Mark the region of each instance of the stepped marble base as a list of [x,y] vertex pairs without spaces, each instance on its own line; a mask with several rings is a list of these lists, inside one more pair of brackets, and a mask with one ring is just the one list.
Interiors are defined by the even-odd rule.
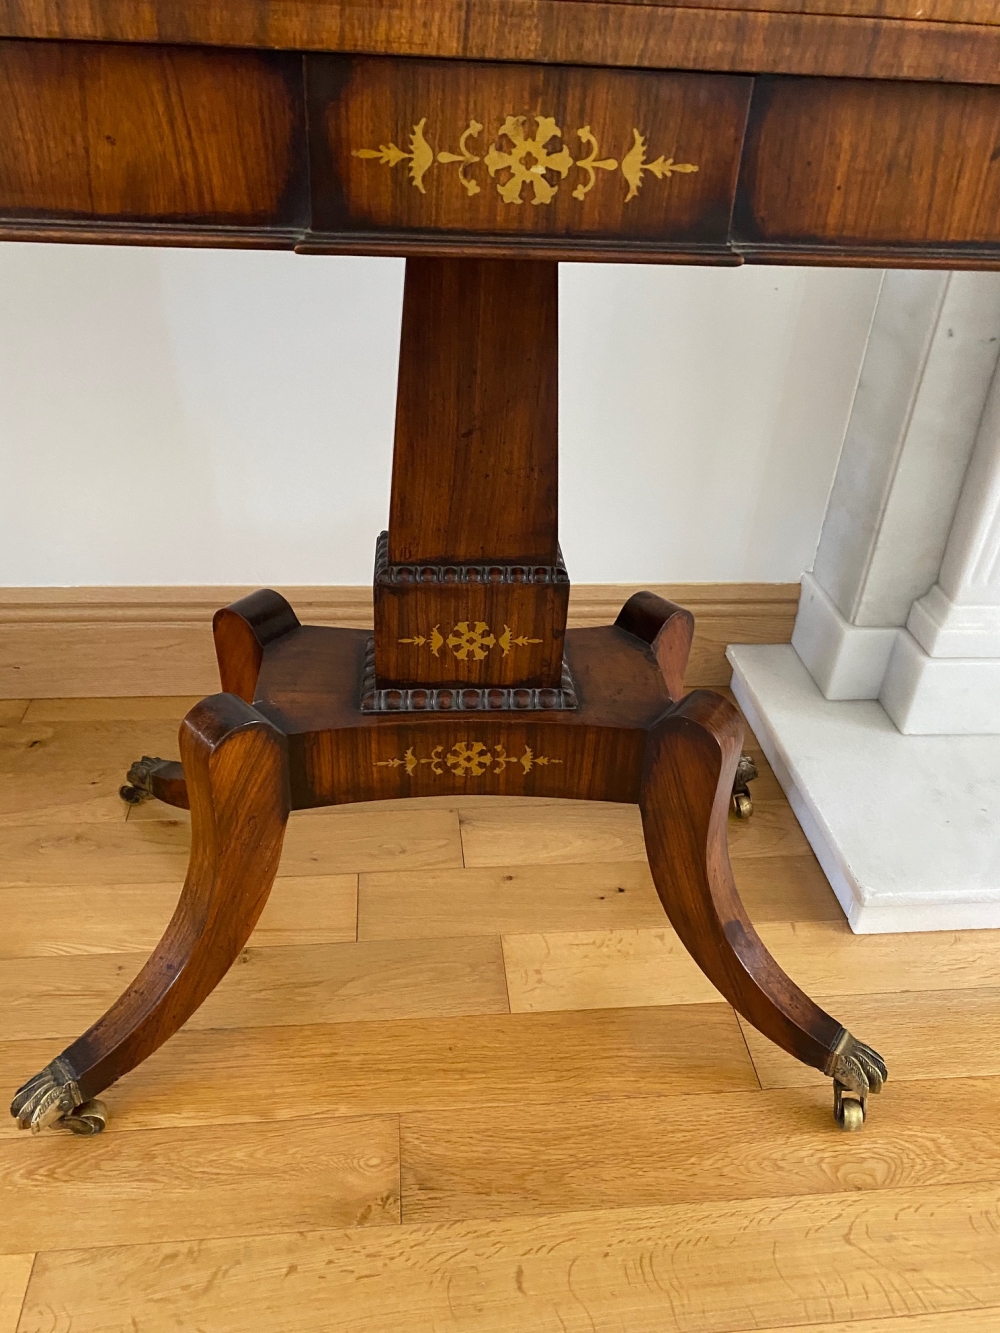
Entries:
[[829,701],[822,694],[791,645],[735,645],[727,653],[734,670],[732,688],[856,933],[882,933],[1000,927],[1000,735],[902,735],[877,701]]

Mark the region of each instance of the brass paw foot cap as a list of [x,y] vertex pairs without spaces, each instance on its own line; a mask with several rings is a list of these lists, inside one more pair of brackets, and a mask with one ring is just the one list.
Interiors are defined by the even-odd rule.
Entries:
[[20,1129],[29,1129],[34,1133],[56,1123],[85,1103],[75,1079],[74,1072],[63,1058],[59,1057],[20,1088],[15,1095],[10,1109]]
[[843,1130],[851,1132],[861,1129],[866,1119],[869,1093],[879,1093],[888,1078],[887,1066],[881,1056],[872,1048],[854,1038],[845,1029],[832,1052],[826,1071],[834,1080],[834,1117]]

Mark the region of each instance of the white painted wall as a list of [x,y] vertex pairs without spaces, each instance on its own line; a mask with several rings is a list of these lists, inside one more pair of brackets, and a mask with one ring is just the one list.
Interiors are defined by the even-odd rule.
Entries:
[[[386,521],[403,261],[243,252],[7,244],[0,246],[0,586],[262,583],[360,584],[369,582],[375,537]],[[562,542],[572,579],[579,582],[794,581],[811,565],[850,407],[881,275],[865,270],[568,265],[561,268]]]

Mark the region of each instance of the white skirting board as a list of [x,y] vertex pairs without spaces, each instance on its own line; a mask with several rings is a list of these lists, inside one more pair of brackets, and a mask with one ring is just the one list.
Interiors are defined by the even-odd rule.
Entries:
[[901,735],[877,700],[833,701],[825,699],[791,645],[733,645],[727,653],[734,670],[732,688],[855,932],[880,933],[1000,927],[1000,736]]

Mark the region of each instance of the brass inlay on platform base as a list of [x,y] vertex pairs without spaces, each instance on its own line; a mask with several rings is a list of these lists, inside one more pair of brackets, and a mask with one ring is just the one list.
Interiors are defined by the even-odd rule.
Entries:
[[524,646],[543,643],[542,639],[521,635],[514,638],[512,629],[505,624],[503,634],[496,638],[486,622],[478,621],[471,625],[466,620],[457,623],[446,639],[441,633],[439,625],[433,626],[428,635],[418,635],[398,639],[399,643],[421,647],[428,644],[432,655],[439,656],[441,648],[446,645],[451,648],[455,659],[465,661],[471,655],[475,660],[484,661],[492,647],[500,647],[503,656],[507,657],[513,646]]
[[483,124],[472,118],[460,137],[458,153],[446,150],[435,153],[424,134],[427,117],[422,117],[411,129],[408,154],[391,142],[378,147],[354,149],[351,155],[393,168],[403,161],[410,161],[408,176],[420,193],[426,193],[424,177],[435,161],[441,164],[459,163],[458,180],[470,198],[481,193],[481,185],[468,174],[469,168],[482,161],[504,203],[517,205],[529,200],[533,205],[549,205],[559,191],[559,181],[550,177],[565,179],[574,166],[586,177],[571,192],[574,199],[582,202],[595,185],[597,171],[614,172],[620,168],[629,187],[624,202],[636,198],[646,171],[661,179],[699,171],[697,164],[675,162],[672,157],[646,161],[646,140],[638,128],[632,127],[633,141],[620,163],[615,157],[598,158],[599,144],[589,125],[580,126],[575,135],[590,151],[577,159],[566,145],[552,146],[564,134],[552,116],[534,115],[535,132],[529,133],[526,128],[529,117],[508,115],[483,156],[472,153],[468,141],[483,132]]
[[535,754],[530,746],[525,745],[523,753],[518,757],[509,756],[502,744],[494,745],[492,752],[481,741],[458,741],[446,753],[443,744],[434,746],[429,757],[419,757],[411,745],[401,757],[375,761],[375,767],[403,768],[410,777],[421,766],[428,766],[431,773],[442,776],[449,772],[462,779],[481,776],[489,769],[498,774],[512,766],[520,766],[526,776],[533,767],[561,764],[563,760]]

